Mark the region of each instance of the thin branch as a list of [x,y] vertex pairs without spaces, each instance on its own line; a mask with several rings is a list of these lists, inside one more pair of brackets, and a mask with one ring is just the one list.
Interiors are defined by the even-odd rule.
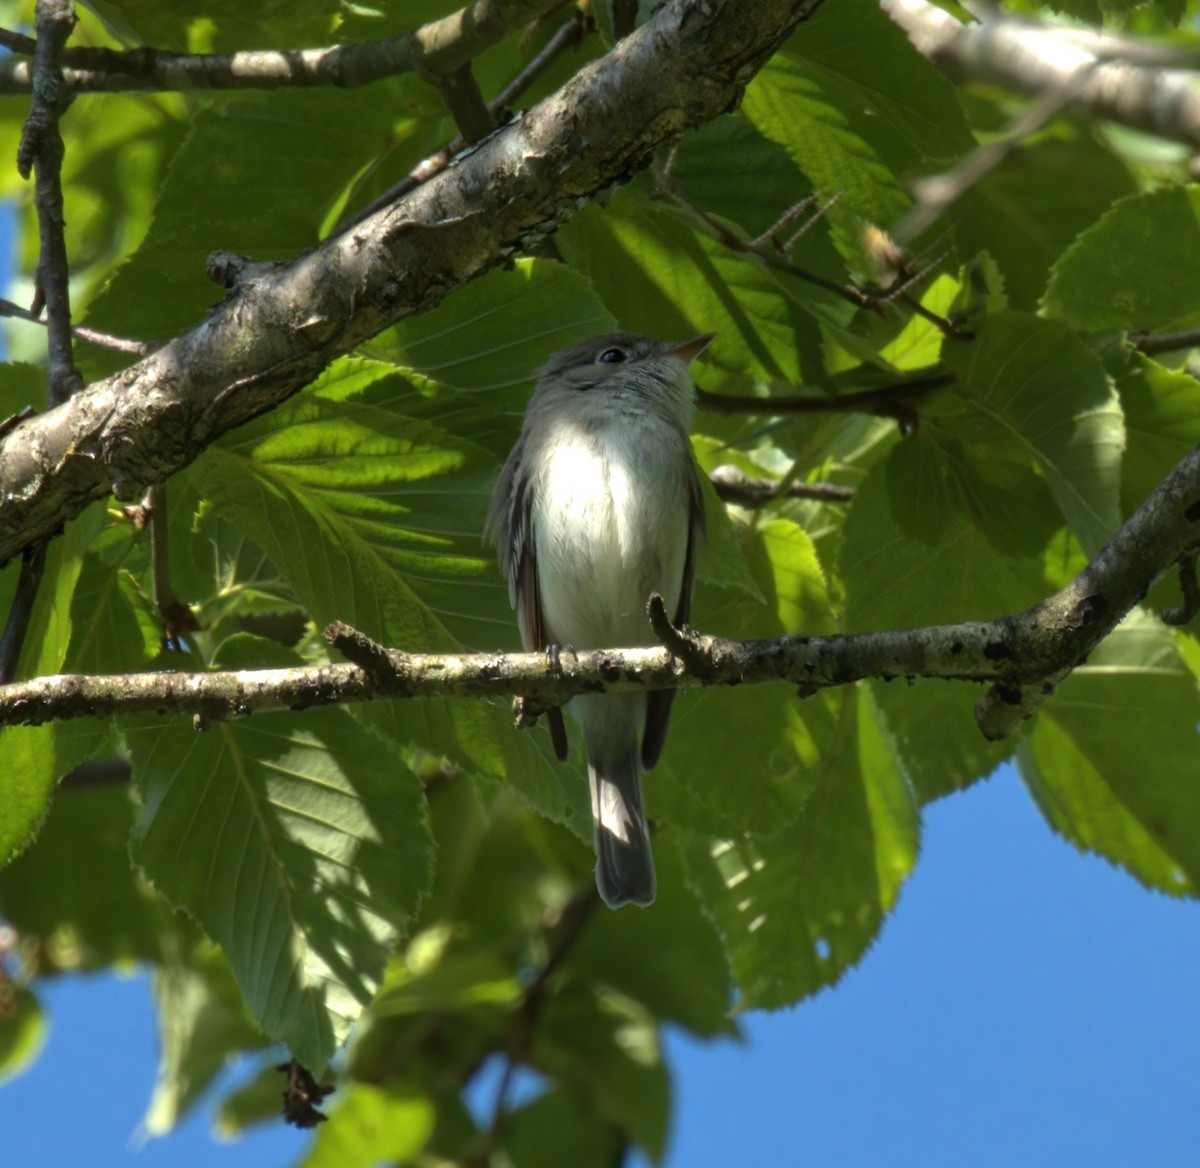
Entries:
[[1091,69],[1069,105],[1088,117],[1111,120],[1158,136],[1200,147],[1200,93],[1193,70],[1163,67],[1164,62],[1180,61],[1179,53],[1148,43],[1072,27],[1030,21],[992,9],[982,11],[978,22],[967,24],[925,0],[880,0],[885,11],[904,29],[916,48],[953,79],[988,84],[1031,96],[1062,92],[1083,66]]
[[[84,326],[72,326],[71,333],[77,339],[85,341],[106,349],[141,356],[147,355],[154,348],[150,344],[132,339],[119,337],[101,332]],[[43,327],[47,327],[47,321],[39,315],[14,302],[0,297],[0,315],[22,320]]]
[[162,483],[148,489],[144,510],[150,530],[153,589],[154,600],[162,621],[163,643],[166,648],[180,648],[184,637],[200,627],[192,609],[178,599],[170,580],[169,557],[167,484]]
[[1022,146],[1032,135],[1051,121],[1077,98],[1098,65],[1096,61],[1084,62],[1057,87],[1042,91],[1032,105],[1022,112],[994,139],[981,144],[953,167],[942,174],[922,178],[913,184],[914,205],[893,227],[890,234],[901,247],[908,246],[936,223],[949,208]]
[[[587,19],[577,11],[551,38],[543,48],[488,105],[488,110],[496,124],[500,123],[510,105],[534,83],[565,50],[580,43],[588,28]],[[423,160],[402,180],[365,206],[357,210],[336,228],[329,238],[337,238],[374,214],[395,202],[445,170],[455,158],[467,148],[467,143],[461,133],[433,155]]]
[[721,394],[697,390],[696,401],[700,409],[719,414],[766,416],[789,416],[811,414],[840,414],[851,413],[894,418],[909,430],[915,423],[917,406],[930,394],[955,382],[955,376],[949,373],[933,373],[929,375],[873,389],[833,395],[754,396]]
[[1131,333],[1129,338],[1136,349],[1148,356],[1153,356],[1167,352],[1173,352],[1200,346],[1200,329],[1162,334],[1152,334],[1145,332]]
[[1180,604],[1164,610],[1161,615],[1164,622],[1174,626],[1181,626],[1190,622],[1200,611],[1200,582],[1197,578],[1197,560],[1200,555],[1200,550],[1191,548],[1181,556],[1177,565],[1181,596]]
[[140,500],[147,488],[187,465],[218,436],[290,398],[336,359],[398,321],[436,306],[453,290],[538,244],[598,194],[638,173],[661,143],[726,111],[783,40],[818,7],[819,0],[742,0],[741,4],[705,7],[673,0],[622,42],[619,50],[585,67],[557,92],[462,156],[457,163],[398,203],[237,289],[200,322],[146,359],[85,389],[64,405],[17,424],[0,442],[0,565],[36,540],[51,536],[91,501],[113,491],[124,501]]
[[[476,0],[457,12],[405,34],[372,41],[299,50],[250,50],[226,54],[178,54],[148,48],[120,51],[92,47],[71,49],[65,56],[64,82],[72,92],[181,91],[200,89],[267,89],[323,86],[356,87],[405,72],[444,77],[454,73],[493,44],[552,9],[559,0]],[[32,82],[29,62],[12,59],[0,62],[0,95],[27,92]],[[21,53],[29,50],[14,43],[8,46]]]
[[749,508],[758,508],[782,498],[802,499],[831,504],[845,504],[853,499],[855,491],[852,487],[826,482],[790,482],[748,476],[735,466],[724,465],[714,469],[709,477],[719,498],[723,501]]
[[[52,407],[63,403],[84,384],[73,360],[69,294],[69,273],[63,229],[64,221],[61,175],[64,147],[58,124],[63,98],[59,58],[77,20],[70,0],[37,0],[36,15],[37,42],[33,64],[33,87],[29,114],[23,128],[17,154],[17,169],[25,180],[35,171],[35,201],[39,223],[40,243],[36,300],[46,303],[48,354],[47,405]],[[15,677],[45,568],[46,544],[44,540],[24,548],[16,589],[0,642],[0,682],[8,683]]]
[[34,38],[7,28],[0,28],[0,47],[6,48],[15,53],[32,56],[36,48],[36,42]]
[[497,124],[481,92],[472,70],[471,65],[467,63],[454,72],[438,79],[434,83],[466,142],[472,144],[478,142],[495,129]]
[[73,360],[69,291],[69,271],[63,229],[65,224],[61,178],[64,147],[58,123],[64,97],[59,55],[77,20],[71,0],[38,0],[36,11],[37,47],[33,62],[33,87],[30,112],[24,126],[17,154],[17,169],[25,180],[35,173],[35,196],[40,238],[37,284],[46,307],[49,362],[49,404],[53,406],[64,402],[84,384]]
[[151,712],[194,713],[205,723],[260,711],[364,701],[373,698],[467,698],[528,696],[543,706],[560,705],[582,692],[619,692],[787,681],[806,693],[870,678],[934,678],[993,683],[975,711],[981,729],[988,738],[1005,737],[1030,715],[1142,599],[1150,583],[1196,545],[1200,530],[1200,449],[1186,456],[1072,582],[1054,595],[1022,613],[993,620],[897,631],[814,637],[791,635],[760,641],[738,641],[680,630],[660,631],[678,652],[665,647],[563,651],[555,664],[543,653],[411,654],[377,645],[347,626],[335,623],[325,631],[329,642],[360,657],[370,645],[371,670],[348,664],[237,672],[58,676],[0,686],[0,726]]

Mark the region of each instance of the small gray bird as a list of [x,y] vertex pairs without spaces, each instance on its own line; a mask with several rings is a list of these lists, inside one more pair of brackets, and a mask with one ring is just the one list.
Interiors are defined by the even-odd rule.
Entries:
[[[588,339],[556,353],[545,366],[527,408],[521,433],[502,471],[492,498],[485,534],[496,544],[525,649],[631,647],[653,643],[645,610],[649,594],[658,591],[677,625],[689,619],[697,545],[704,531],[702,494],[688,435],[693,414],[695,388],[687,366],[712,339],[712,333],[675,345],[635,334],[617,333]],[[641,790],[641,769],[655,766],[663,750],[674,690],[649,693],[591,694],[575,696],[567,705],[583,732],[588,760],[599,893],[609,906],[652,903],[655,892],[654,866]],[[561,761],[567,758],[567,739],[560,710],[548,714],[554,748]]]

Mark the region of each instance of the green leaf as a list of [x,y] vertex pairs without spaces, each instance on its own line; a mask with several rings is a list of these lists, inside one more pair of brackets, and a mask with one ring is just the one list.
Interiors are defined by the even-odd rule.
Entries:
[[943,360],[960,381],[956,389],[971,411],[952,426],[973,454],[988,449],[994,458],[1012,458],[1037,467],[1075,536],[1089,553],[1095,553],[1119,525],[1120,461],[1126,435],[1119,400],[1099,359],[1063,325],[1015,313],[998,313],[983,320],[972,342],[946,345]]
[[364,350],[461,391],[487,391],[489,413],[522,414],[530,386],[543,364],[555,351],[583,338],[612,330],[615,322],[585,277],[561,264],[543,260],[520,259],[511,270],[493,271],[462,287],[431,311],[401,322],[369,343]]
[[[24,935],[41,940],[45,967],[81,972],[160,958],[163,947],[162,935],[171,933],[170,912],[132,869],[127,846],[134,811],[127,783],[109,783],[92,786],[70,786],[58,794],[37,843],[0,872],[0,914]],[[5,755],[6,767],[20,764],[20,756]],[[66,878],[66,874],[86,873],[86,878]]]
[[[148,1134],[157,1136],[169,1133],[200,1099],[233,1055],[268,1044],[249,1016],[241,994],[223,955],[211,944],[185,936],[154,972],[154,992],[159,1033],[159,1065],[154,1091],[143,1125]],[[274,1110],[278,1114],[279,1082],[275,1079]]]
[[[0,755],[5,761],[3,812],[0,816],[0,865],[30,844],[48,809],[55,784],[74,767],[92,754],[111,753],[113,741],[105,724],[79,721],[55,725],[29,726],[14,725],[0,729]],[[103,507],[94,503],[69,525],[64,535],[48,544],[42,578],[28,623],[24,644],[15,677],[28,678],[60,673],[63,668],[72,636],[72,599],[84,564],[86,548],[103,521]]]
[[286,1042],[299,1060],[319,1074],[375,991],[389,951],[404,932],[430,879],[431,849],[420,784],[381,740],[364,749],[364,730],[342,709],[319,709],[297,714],[263,714],[248,722],[224,723],[202,734],[180,721],[140,723],[129,735],[143,808],[135,833],[135,857],[162,894],[191,913],[222,948],[258,1024],[269,1037]]
[[219,1138],[230,1139],[241,1136],[253,1125],[278,1122],[280,1114],[280,1100],[284,1081],[278,1062],[272,1061],[261,1067],[254,1077],[226,1095],[218,1105],[213,1123],[214,1134]]
[[398,1085],[385,1088],[355,1082],[346,1089],[328,1124],[321,1125],[308,1153],[299,1163],[298,1168],[371,1168],[382,1163],[409,1163],[422,1152],[433,1131],[435,1114],[432,1102],[417,1090]]
[[1145,612],[1136,609],[1074,672],[1039,715],[1033,732],[1017,751],[1021,774],[1050,824],[1079,848],[1098,853],[1127,869],[1144,884],[1172,895],[1195,896],[1200,889],[1200,792],[1194,779],[1200,764],[1200,741],[1195,734],[1200,712],[1195,680],[1179,658],[1170,633]]
[[48,1035],[48,1023],[37,997],[28,989],[6,980],[0,987],[0,1085],[22,1073],[37,1059]]
[[512,621],[506,595],[491,556],[482,546],[481,533],[495,471],[491,455],[437,427],[396,414],[389,406],[390,379],[399,380],[390,366],[347,359],[336,364],[307,394],[286,404],[269,418],[242,428],[205,452],[189,481],[279,566],[313,618],[321,622],[338,617],[410,651],[437,651],[466,646],[489,646],[510,637]]
[[956,683],[923,678],[915,682],[871,682],[871,692],[894,735],[896,747],[921,805],[967,787],[990,774],[1014,753],[1015,745],[1011,740],[989,741],[981,733],[973,713],[983,691]]
[[916,474],[893,475],[889,466],[871,471],[858,489],[844,527],[838,568],[846,596],[845,625],[848,631],[858,632],[991,618],[1021,611],[1044,597],[1047,589],[1041,557],[1001,554],[983,532],[962,510],[944,509],[934,542],[901,530],[895,519],[898,508],[938,507],[938,501]]
[[586,1095],[563,1089],[551,1089],[529,1103],[510,1112],[504,1119],[504,1147],[515,1168],[562,1168],[565,1164],[577,1168],[608,1168],[623,1161],[622,1141],[617,1131],[590,1107]]
[[144,43],[181,52],[227,52],[239,49],[310,47],[328,40],[335,8],[325,2],[298,6],[285,0],[177,0],[169,4],[148,4],[141,0],[89,0],[87,7],[100,17],[113,35],[129,43]]
[[[480,535],[495,475],[493,457],[473,444],[394,410],[393,402],[407,397],[408,389],[392,368],[371,362],[342,361],[308,393],[209,449],[187,476],[194,490],[205,495],[232,524],[268,553],[317,627],[341,618],[379,641],[413,651],[516,647],[516,626],[499,572]],[[449,756],[472,772],[511,780],[530,804],[556,820],[573,822],[580,833],[591,832],[586,786],[580,775],[553,763],[545,735],[516,734],[506,704],[432,700],[375,704],[357,715],[392,738]]]
[[1046,313],[1082,330],[1134,329],[1172,331],[1195,327],[1200,321],[1200,290],[1189,258],[1200,249],[1200,188],[1189,186],[1157,190],[1121,199],[1071,246],[1053,266],[1045,297]]
[[830,213],[839,250],[853,262],[862,260],[859,230],[863,220],[886,228],[911,205],[904,188],[909,181],[973,148],[974,143],[955,87],[915,50],[899,27],[871,0],[842,0],[816,13],[750,83],[743,103],[746,114],[765,136],[783,145],[820,195],[842,195],[839,204]]
[[133,336],[168,336],[203,319],[210,305],[222,295],[205,273],[207,256],[221,248],[261,261],[288,258],[316,242],[323,224],[336,211],[355,177],[384,149],[393,133],[403,136],[412,118],[411,106],[427,99],[430,91],[410,75],[354,90],[330,89],[245,93],[195,116],[158,192],[153,221],[139,248],[88,309],[87,323],[100,329]]
[[1127,351],[1116,363],[1122,367],[1115,374],[1126,422],[1127,445],[1122,465],[1121,489],[1123,509],[1127,513],[1135,510],[1200,440],[1200,386],[1191,374],[1182,370],[1172,370],[1139,353]]
[[712,840],[696,836],[681,838],[681,847],[691,881],[723,937],[743,1008],[778,1008],[834,982],[868,950],[916,860],[919,820],[915,802],[879,714],[865,689],[850,689],[842,696],[837,738],[819,785],[800,816],[775,836]]
[[[596,979],[645,1006],[660,1020],[677,1022],[695,1034],[707,1037],[737,1032],[729,1019],[731,996],[729,972],[720,940],[686,884],[672,829],[657,831],[654,844],[658,889],[654,905],[639,913],[596,913],[567,956],[564,966],[582,979]],[[662,937],[671,937],[671,946],[660,946]]]
[[814,293],[803,300],[757,261],[734,252],[698,232],[676,213],[638,197],[637,191],[624,190],[604,210],[590,206],[563,227],[556,238],[570,266],[585,273],[622,328],[674,341],[712,330],[717,335],[703,356],[702,382],[707,390],[748,390],[752,378],[795,385],[824,378],[819,331],[811,314],[830,298]]
[[534,1036],[533,1061],[536,1068],[573,1086],[631,1141],[640,1145],[655,1164],[661,1160],[665,1148],[670,1101],[670,1081],[658,1044],[658,1031],[651,1014],[616,994],[597,996],[580,986],[568,986],[548,1001],[541,1014]]
[[137,578],[126,565],[131,563],[140,570],[145,569],[146,552],[131,525],[113,525],[103,530],[91,544],[85,557],[71,602],[71,640],[63,664],[64,672],[95,673],[132,672],[145,667],[160,651],[161,617],[138,587]]
[[1036,312],[1052,266],[1079,234],[1091,225],[1119,199],[1134,192],[1134,182],[1127,168],[1089,134],[1081,131],[1076,137],[1045,137],[1013,152],[981,182],[971,187],[954,206],[955,238],[962,255],[986,251],[999,263],[1011,307]]
[[[680,694],[672,715],[672,727],[662,762],[647,780],[646,792],[652,818],[715,834],[779,831],[804,808],[835,732],[832,701],[823,695],[801,704],[789,686],[718,688]],[[809,536],[792,521],[780,518],[763,522],[757,530],[747,533],[744,549],[752,577],[766,604],[744,591],[698,589],[692,620],[701,628],[730,637],[770,637],[792,632],[818,633],[833,630],[825,580]],[[732,780],[728,742],[729,726],[738,726],[739,744],[736,772],[756,775],[753,784],[741,784],[736,798],[729,797]]]

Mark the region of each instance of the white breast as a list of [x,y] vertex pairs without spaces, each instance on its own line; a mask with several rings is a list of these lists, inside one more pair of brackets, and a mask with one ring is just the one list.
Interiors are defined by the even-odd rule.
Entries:
[[540,590],[548,627],[561,644],[582,648],[655,643],[644,609],[650,592],[659,591],[671,613],[679,600],[688,533],[687,460],[690,456],[680,432],[660,419],[643,415],[634,420],[624,417],[604,428],[563,425],[557,432],[535,496],[534,521]]

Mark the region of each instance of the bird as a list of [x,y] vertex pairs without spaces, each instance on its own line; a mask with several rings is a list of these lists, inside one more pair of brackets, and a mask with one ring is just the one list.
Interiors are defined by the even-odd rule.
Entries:
[[[555,353],[543,367],[525,413],[521,431],[494,488],[484,534],[495,546],[526,651],[633,647],[654,642],[645,609],[650,595],[658,592],[677,627],[689,621],[694,586],[696,554],[705,530],[703,495],[689,437],[696,391],[688,366],[713,339],[711,333],[673,344],[626,331],[587,338]],[[675,690],[577,695],[566,706],[582,731],[587,757],[598,892],[609,907],[652,904],[657,886],[642,789],[642,771],[654,768],[663,751]],[[547,713],[552,743],[559,760],[568,759],[568,740],[562,713],[557,707]]]

